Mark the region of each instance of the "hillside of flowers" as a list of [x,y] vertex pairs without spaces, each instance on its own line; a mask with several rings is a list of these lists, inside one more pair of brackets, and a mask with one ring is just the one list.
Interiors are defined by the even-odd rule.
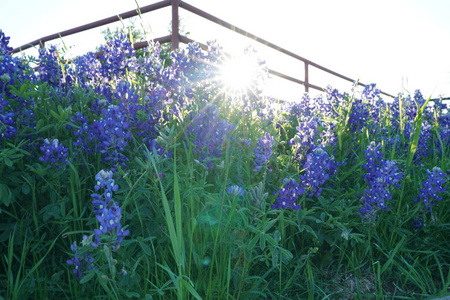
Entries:
[[250,49],[244,54],[258,66],[253,79],[244,90],[232,90],[220,80],[221,68],[230,61],[214,41],[204,50],[194,43],[171,53],[169,59],[162,59],[160,44],[152,44],[138,56],[125,35],[120,34],[100,47],[101,55],[89,53],[70,60],[64,59],[63,52],[53,46],[42,48],[34,59],[11,54],[8,37],[0,31],[0,299],[419,299],[450,294],[450,192],[450,114],[445,103],[438,99],[431,100],[417,91],[412,95],[399,94],[395,99],[383,99],[375,83],[360,89],[350,86],[348,93],[328,87],[323,96],[311,97],[305,93],[298,102],[284,102],[263,95],[262,90],[267,74],[264,64]]

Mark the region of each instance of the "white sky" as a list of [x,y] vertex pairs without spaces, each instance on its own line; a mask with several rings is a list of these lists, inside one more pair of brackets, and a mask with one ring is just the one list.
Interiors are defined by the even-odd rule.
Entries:
[[[232,24],[312,61],[337,72],[365,83],[376,83],[380,89],[395,95],[405,89],[410,92],[420,88],[425,97],[450,96],[450,0],[379,0],[375,1],[347,0],[184,0],[189,3]],[[11,38],[9,46],[16,47],[45,36],[90,22],[135,9],[135,0],[0,0],[0,28]],[[215,39],[229,52],[240,51],[252,42],[180,8],[181,21],[190,38],[203,42]],[[259,56],[265,58],[270,68],[303,80],[303,64],[262,46],[258,46]],[[103,28],[64,38],[66,46],[76,46],[68,53],[83,53],[94,48],[103,42],[100,32]],[[152,28],[151,37],[167,36],[171,15],[170,7],[158,11],[145,14],[143,23]],[[310,82],[323,87],[330,84],[348,92],[352,83],[339,80],[310,68]],[[301,97],[303,87],[277,80],[275,88],[282,97],[294,99]],[[140,6],[158,2],[154,0],[136,0]],[[113,28],[121,25],[119,24],[109,25]]]

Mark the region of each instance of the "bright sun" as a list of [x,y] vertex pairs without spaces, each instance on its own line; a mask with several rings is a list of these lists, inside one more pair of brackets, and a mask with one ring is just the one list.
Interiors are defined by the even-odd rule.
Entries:
[[236,57],[224,61],[220,68],[219,79],[223,83],[225,92],[233,94],[243,94],[249,90],[256,81],[258,67],[250,58],[246,57]]

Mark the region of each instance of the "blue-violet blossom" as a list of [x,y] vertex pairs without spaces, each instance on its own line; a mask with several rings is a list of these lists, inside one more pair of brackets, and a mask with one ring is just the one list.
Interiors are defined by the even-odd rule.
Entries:
[[427,170],[428,177],[422,184],[423,188],[420,189],[419,195],[417,199],[413,199],[414,202],[422,202],[425,206],[428,212],[432,212],[432,208],[436,203],[436,201],[442,200],[442,196],[440,194],[444,192],[446,188],[442,186],[447,182],[446,175],[439,167],[434,167],[431,171]]
[[60,143],[58,139],[54,139],[50,140],[45,138],[44,145],[40,147],[40,150],[43,151],[43,155],[39,159],[40,161],[45,162],[50,166],[55,165],[59,167],[63,164],[69,164],[67,159],[68,155],[68,148],[64,147],[62,143]]
[[367,163],[362,166],[368,171],[364,176],[369,187],[366,189],[363,201],[363,207],[359,210],[363,217],[373,218],[378,210],[387,210],[388,208],[386,201],[392,199],[390,191],[393,186],[400,187],[399,182],[403,176],[399,171],[395,162],[382,160],[381,144],[376,145],[373,140],[365,151],[365,158],[367,159]]
[[[266,133],[264,137],[259,139],[258,138],[257,146],[254,150],[255,157],[253,173],[254,172],[256,173],[260,171],[263,166],[267,166],[267,164],[272,154],[272,148],[274,141],[274,137],[273,137],[268,133]],[[269,173],[273,171],[269,168],[268,167]]]
[[285,178],[283,181],[283,187],[279,189],[278,196],[275,204],[271,206],[272,209],[276,209],[280,208],[282,209],[291,208],[295,210],[299,210],[302,206],[294,203],[298,198],[298,197],[304,193],[304,189],[293,179],[289,179]]

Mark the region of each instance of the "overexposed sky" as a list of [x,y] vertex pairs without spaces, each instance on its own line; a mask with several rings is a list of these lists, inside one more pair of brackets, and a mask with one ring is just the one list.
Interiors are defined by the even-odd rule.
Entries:
[[[412,92],[419,88],[425,96],[450,96],[450,0],[379,0],[375,1],[353,0],[205,0],[186,0],[184,1],[288,50],[344,75],[368,83],[376,83],[380,89],[394,95],[405,90]],[[9,46],[16,47],[48,35],[137,8],[135,0],[0,0],[0,28],[11,38]],[[251,42],[180,8],[181,23],[190,38],[203,42],[215,39],[228,51],[240,51]],[[259,45],[257,54],[266,60],[269,68],[303,80],[303,64]],[[134,22],[140,27],[141,22],[147,28],[151,28],[151,37],[167,35],[170,24],[171,12],[169,7],[159,11],[145,14],[143,20]],[[94,48],[102,43],[101,29],[64,38],[65,45],[74,47],[69,53],[83,53]],[[342,90],[350,91],[351,83],[341,81],[310,68],[310,82],[322,86],[330,84]],[[295,85],[280,82],[274,88],[287,97],[300,97],[304,88]],[[141,7],[158,1],[154,0],[136,0]],[[109,25],[114,28],[122,25],[118,24]]]

